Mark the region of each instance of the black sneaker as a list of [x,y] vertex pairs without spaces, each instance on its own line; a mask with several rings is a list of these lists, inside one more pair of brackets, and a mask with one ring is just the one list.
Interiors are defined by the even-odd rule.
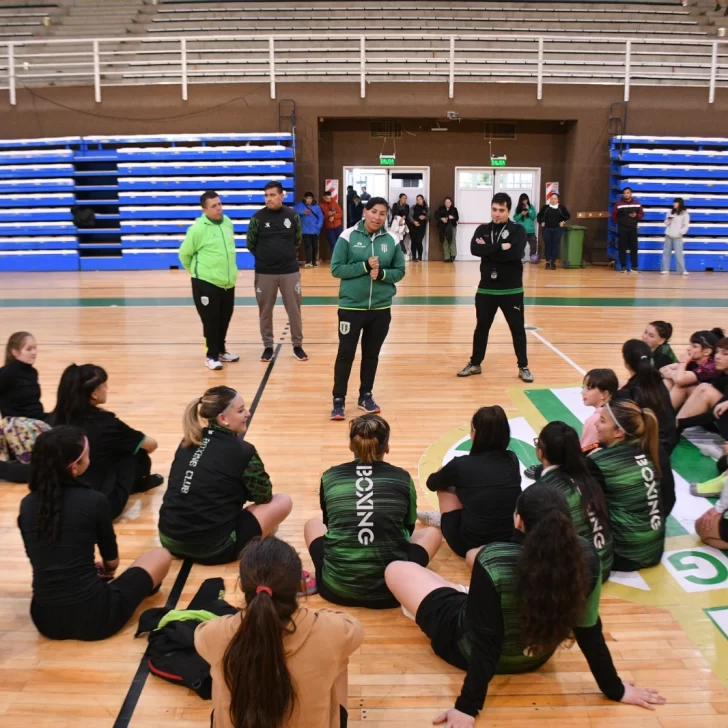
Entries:
[[333,403],[333,408],[329,419],[338,421],[345,420],[345,413],[344,406],[345,402],[344,398],[334,398]]
[[533,375],[527,367],[519,368],[519,378],[523,381],[527,383],[533,383],[534,379]]
[[364,410],[368,414],[377,414],[381,411],[379,407],[372,398],[372,393],[364,393],[366,394],[361,394],[358,400],[358,408]]
[[293,355],[297,360],[302,361],[307,361],[308,357],[307,355],[301,346],[293,346]]
[[271,347],[266,347],[263,352],[260,359],[261,362],[270,362],[274,357],[274,349]]
[[160,486],[164,483],[164,477],[158,474],[151,474],[142,480],[134,489],[133,492],[138,493],[143,493]]

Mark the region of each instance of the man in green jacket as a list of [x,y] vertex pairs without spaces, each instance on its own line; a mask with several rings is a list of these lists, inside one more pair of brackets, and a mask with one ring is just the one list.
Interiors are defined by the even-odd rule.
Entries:
[[371,397],[381,348],[385,340],[390,326],[392,298],[396,293],[396,284],[405,276],[405,263],[402,249],[384,227],[389,209],[387,201],[379,196],[368,200],[360,222],[344,231],[335,246],[331,264],[332,275],[340,279],[338,319],[339,323],[339,346],[335,366],[334,379],[332,420],[345,420],[344,408],[349,378],[361,333],[362,339],[362,355],[358,407],[368,413],[379,413],[380,409]]
[[227,351],[226,338],[234,307],[235,287],[238,273],[233,223],[224,213],[219,195],[213,191],[205,191],[200,198],[203,213],[188,230],[179,251],[179,259],[186,270],[191,274],[193,298],[202,323],[207,348],[206,365],[210,370],[221,370],[224,362],[238,362],[240,357]]

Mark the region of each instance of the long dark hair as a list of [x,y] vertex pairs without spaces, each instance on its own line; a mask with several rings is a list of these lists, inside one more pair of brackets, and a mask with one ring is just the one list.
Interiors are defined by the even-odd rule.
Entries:
[[678,202],[678,207],[677,211],[679,215],[680,214],[685,211],[686,211],[686,207],[683,198],[679,197],[676,197],[673,201],[673,210],[674,208],[674,204]]
[[36,528],[37,538],[47,537],[49,544],[55,543],[59,534],[62,500],[62,488],[70,484],[79,484],[70,473],[69,466],[80,458],[86,446],[85,434],[80,428],[68,426],[60,426],[40,434],[34,443],[31,456],[29,491],[39,493],[38,514]]
[[518,561],[517,592],[520,604],[521,639],[528,653],[533,655],[551,652],[572,635],[572,631],[583,615],[587,600],[590,580],[584,551],[570,516],[569,508],[564,495],[557,487],[538,481],[522,493],[516,505],[516,513],[523,519],[526,535]]
[[52,422],[54,426],[63,425],[72,425],[95,409],[90,400],[92,393],[102,384],[108,380],[108,375],[102,367],[92,364],[85,364],[81,365],[71,364],[64,371],[61,377],[58,388],[56,406],[52,416]]
[[589,472],[582,452],[578,435],[574,428],[561,421],[554,421],[547,424],[541,431],[539,438],[539,445],[547,461],[553,465],[558,465],[561,472],[568,476],[572,487],[580,493],[582,510],[586,524],[595,520],[607,530],[609,526],[607,505],[601,489]]
[[530,198],[526,193],[522,193],[519,198],[516,208],[516,213],[519,214],[522,210],[524,201],[527,201],[530,208]]
[[470,454],[477,455],[489,450],[506,450],[510,440],[510,428],[507,417],[502,407],[496,405],[482,407],[475,412],[471,421],[471,426],[474,433]]
[[244,592],[246,605],[240,626],[224,653],[223,670],[226,684],[230,692],[230,718],[235,728],[282,728],[292,714],[296,699],[296,687],[286,663],[284,637],[295,629],[290,619],[298,607],[296,595],[300,584],[302,564],[295,550],[285,542],[272,537],[257,539],[248,544],[242,552],[239,569],[241,586]]
[[652,361],[652,353],[648,345],[641,340],[633,339],[626,341],[622,348],[623,357],[625,362],[634,373],[627,388],[632,398],[643,408],[650,408],[658,418],[662,414],[664,407],[662,395],[662,377],[654,367]]
[[669,343],[673,333],[673,329],[672,325],[668,322],[660,320],[656,320],[649,323],[649,325],[653,326],[657,332],[660,338],[664,339],[664,344]]
[[717,347],[718,341],[724,338],[725,334],[724,330],[717,327],[711,330],[702,330],[693,333],[690,338],[690,343],[699,345],[703,348],[708,348],[712,350],[713,356]]

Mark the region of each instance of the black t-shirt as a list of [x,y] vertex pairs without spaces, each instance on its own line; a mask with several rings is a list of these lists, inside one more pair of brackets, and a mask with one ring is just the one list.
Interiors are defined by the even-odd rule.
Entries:
[[89,413],[72,424],[85,430],[89,443],[90,466],[84,475],[84,481],[97,490],[101,490],[107,475],[120,461],[137,453],[145,437],[143,433],[132,428],[118,418],[111,412],[94,407]]
[[426,484],[429,490],[436,491],[454,487],[455,493],[463,506],[462,519],[462,535],[469,547],[481,546],[494,541],[509,541],[513,530],[513,518],[516,502],[521,493],[521,478],[517,457],[513,452],[492,450],[475,455],[471,454],[454,458],[440,470],[429,477]]
[[44,419],[43,407],[40,401],[41,391],[38,381],[38,372],[33,366],[16,359],[0,369],[0,417],[22,417],[36,419]]
[[228,430],[214,426],[204,429],[201,445],[180,445],[175,454],[159,516],[159,530],[164,538],[193,547],[197,545],[213,554],[217,546],[224,544],[234,530],[240,511],[249,500],[257,504],[270,502],[272,495],[272,484],[255,447]]
[[55,543],[49,545],[47,536],[39,537],[35,534],[40,499],[37,491],[26,495],[21,502],[18,521],[27,554],[33,568],[33,601],[45,605],[68,605],[79,604],[95,597],[104,590],[104,584],[97,574],[95,563],[95,545],[98,545],[102,559],[108,562],[119,558],[109,503],[103,495],[69,477],[68,483],[64,485],[59,534]]

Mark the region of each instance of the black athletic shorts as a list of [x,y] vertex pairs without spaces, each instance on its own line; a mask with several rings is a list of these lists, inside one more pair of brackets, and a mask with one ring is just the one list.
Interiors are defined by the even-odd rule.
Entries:
[[38,631],[47,638],[60,640],[69,639],[92,641],[105,639],[115,634],[125,626],[141,602],[150,595],[153,589],[153,581],[148,572],[140,567],[131,567],[111,582],[102,582],[103,588],[96,597],[81,603],[71,605],[41,604],[33,597],[30,610],[31,617]]
[[728,542],[728,518],[725,514],[719,521],[719,536],[722,541]]
[[432,648],[436,655],[450,664],[463,670],[467,670],[467,662],[457,646],[462,636],[462,614],[469,595],[450,587],[440,587],[433,591],[424,598],[417,609],[416,622],[419,627],[431,641]]
[[[227,546],[222,550],[212,555],[200,555],[205,553],[204,545],[198,543],[194,544],[188,544],[189,549],[184,548],[184,542],[176,541],[177,546],[173,548],[167,547],[175,558],[188,559],[202,565],[220,565],[238,561],[244,547],[253,539],[262,535],[262,531],[258,520],[249,510],[243,509],[238,515],[235,530],[235,538],[230,540]],[[165,545],[164,538],[161,543]]]
[[[328,588],[323,579],[324,543],[325,537],[321,536],[312,541],[309,547],[309,553],[315,568],[318,593],[325,600],[340,606],[353,607],[364,607],[372,609],[388,609],[400,607],[399,603],[393,596],[386,600],[377,601],[352,599],[340,596]],[[429,564],[429,555],[423,547],[416,544],[410,543],[408,560],[425,567]]]
[[441,529],[443,537],[453,552],[464,559],[470,548],[461,534],[463,509],[457,509],[441,514]]

